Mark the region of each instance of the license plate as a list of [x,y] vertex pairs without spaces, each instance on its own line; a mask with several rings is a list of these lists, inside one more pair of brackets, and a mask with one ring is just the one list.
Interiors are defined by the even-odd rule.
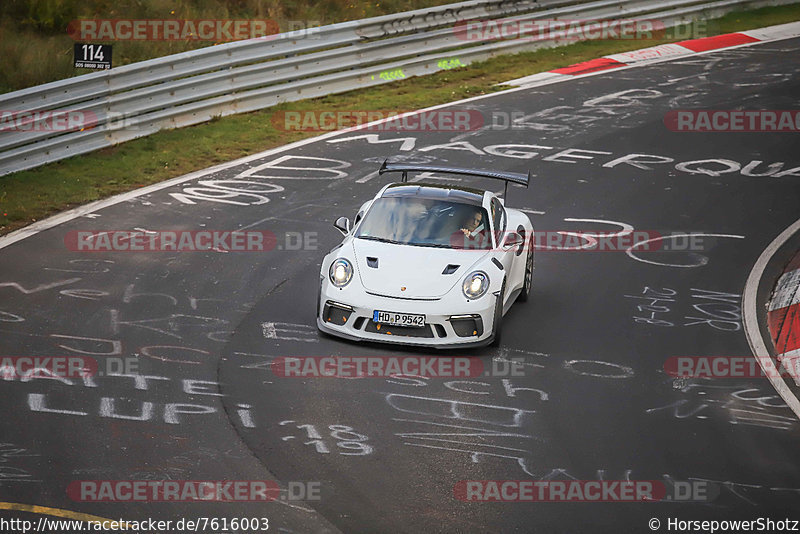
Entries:
[[423,327],[425,323],[425,314],[409,314],[375,310],[373,314],[373,321],[377,323],[388,324],[397,326],[416,327]]

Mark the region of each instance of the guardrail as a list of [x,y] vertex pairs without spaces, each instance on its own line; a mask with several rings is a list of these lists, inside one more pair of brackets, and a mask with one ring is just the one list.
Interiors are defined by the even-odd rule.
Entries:
[[279,103],[322,96],[466,65],[500,55],[575,42],[552,34],[534,38],[522,31],[516,39],[503,40],[477,39],[463,40],[454,29],[457,22],[502,18],[522,23],[543,19],[617,20],[645,16],[669,27],[720,16],[732,10],[793,3],[799,0],[595,0],[475,0],[438,7],[325,26],[312,33],[302,30],[263,38],[239,41],[149,60],[0,95],[0,111],[9,112],[80,111],[94,118],[90,128],[79,131],[0,131],[0,176],[149,135],[164,129],[187,126],[223,116],[266,108]]

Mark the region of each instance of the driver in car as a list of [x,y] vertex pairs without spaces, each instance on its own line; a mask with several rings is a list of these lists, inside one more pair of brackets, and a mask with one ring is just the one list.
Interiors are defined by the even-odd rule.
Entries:
[[478,232],[478,228],[481,227],[482,221],[482,215],[483,215],[481,210],[475,210],[475,211],[467,215],[460,229],[466,237],[473,238]]

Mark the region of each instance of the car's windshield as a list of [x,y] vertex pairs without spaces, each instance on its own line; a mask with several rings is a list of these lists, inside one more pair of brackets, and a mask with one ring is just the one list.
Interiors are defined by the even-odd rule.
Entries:
[[491,245],[488,216],[485,209],[477,205],[443,200],[414,197],[383,197],[375,201],[362,221],[356,233],[357,238],[409,245],[455,248],[490,249]]

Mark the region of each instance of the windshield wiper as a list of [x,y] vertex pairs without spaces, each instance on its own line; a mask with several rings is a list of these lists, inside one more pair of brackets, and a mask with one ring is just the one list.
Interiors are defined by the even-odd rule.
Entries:
[[376,236],[357,236],[358,239],[370,240],[375,241],[394,244],[407,244],[402,242]]
[[450,245],[438,243],[407,243],[410,245],[424,247],[441,248],[445,248],[449,249],[454,248]]

